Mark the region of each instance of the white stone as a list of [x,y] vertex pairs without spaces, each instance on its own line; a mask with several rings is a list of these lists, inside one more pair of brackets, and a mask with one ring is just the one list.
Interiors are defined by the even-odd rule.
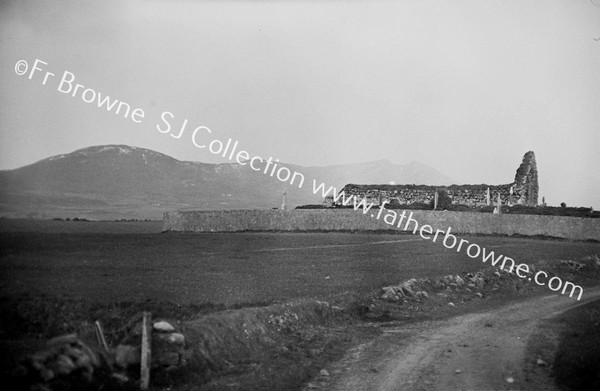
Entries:
[[158,321],[160,322],[155,322],[153,325],[153,329],[157,331],[164,332],[170,332],[175,330],[175,329],[172,325],[165,321]]
[[537,365],[541,366],[545,366],[548,364],[545,361],[540,358],[538,358],[537,361]]
[[179,344],[183,344],[185,341],[185,336],[179,333],[173,333],[169,335],[168,341],[171,343]]

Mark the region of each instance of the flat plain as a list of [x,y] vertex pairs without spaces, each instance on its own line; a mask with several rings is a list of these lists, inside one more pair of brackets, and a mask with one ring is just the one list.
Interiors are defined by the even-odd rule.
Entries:
[[[462,252],[447,249],[439,242],[435,243],[410,234],[370,233],[251,233],[161,233],[161,222],[101,222],[12,220],[2,219],[0,223],[0,294],[5,297],[27,292],[93,302],[112,302],[158,300],[181,304],[204,303],[231,305],[278,302],[304,297],[325,298],[330,295],[346,292],[366,293],[382,286],[411,278],[431,277],[479,270],[488,266]],[[600,243],[506,237],[472,236],[465,239],[494,251],[511,257],[518,262],[532,263],[539,260],[557,261],[578,258],[600,253]]]

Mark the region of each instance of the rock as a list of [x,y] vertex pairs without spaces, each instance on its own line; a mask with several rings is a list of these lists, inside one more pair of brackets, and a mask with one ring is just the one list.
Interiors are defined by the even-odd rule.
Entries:
[[153,324],[153,329],[159,332],[171,332],[175,330],[175,328],[169,323],[165,321],[158,321]]
[[514,378],[512,377],[508,377],[504,380],[507,380],[505,381],[512,384],[513,382],[514,384]]
[[501,276],[501,275],[499,271],[495,271],[494,274],[495,275],[500,278]]
[[465,283],[465,281],[458,275],[456,275],[455,278],[456,283],[459,285],[464,285]]
[[403,284],[403,285],[405,284],[412,287],[412,286],[418,282],[417,279],[413,278],[410,279]]
[[94,367],[98,367],[98,360],[95,355],[90,349],[86,347],[88,351],[84,351],[84,349],[73,348],[69,349],[69,354],[77,368],[84,368],[90,372],[92,372]]
[[140,363],[141,352],[141,348],[129,345],[118,345],[115,351],[115,363],[120,367],[125,369],[132,365],[136,365]]
[[112,372],[111,377],[119,381],[120,382],[125,383],[129,382],[129,378],[126,376],[122,374],[118,373],[113,373]]
[[429,297],[428,293],[425,291],[421,291],[417,292],[416,296],[420,298],[428,299]]
[[467,287],[471,289],[475,289],[476,287],[476,285],[472,283],[468,283],[470,284],[467,284]]
[[560,262],[563,264],[565,264],[571,268],[577,271],[581,271],[581,270],[585,269],[586,265],[583,263],[578,262],[570,260],[564,261],[564,260]]
[[325,376],[325,377],[329,376],[329,372],[327,370],[323,369],[322,369],[319,374],[321,375],[319,376]]
[[407,283],[406,283],[402,285],[402,291],[405,295],[409,296],[413,296],[414,294],[412,290],[410,285]]
[[83,382],[87,383],[91,382],[95,368],[101,366],[100,361],[96,354],[74,334],[70,334],[52,339],[46,345],[46,349],[36,353],[29,357],[25,362],[29,363],[24,370],[22,374],[24,378],[34,378],[42,381],[42,383],[38,383],[40,390],[47,386],[44,383],[56,380],[58,383]]
[[55,376],[54,372],[52,370],[45,368],[43,368],[39,373],[40,376],[44,382],[47,382],[54,378]]
[[483,298],[483,294],[479,292],[477,292],[476,295],[478,298]]
[[382,290],[384,293],[391,294],[395,294],[396,290],[395,287],[391,286],[386,286],[388,287],[383,287]]
[[537,361],[537,365],[540,366],[547,366],[547,363],[543,360],[540,358],[538,358]]
[[387,301],[394,302],[398,301],[401,299],[392,291],[391,291],[383,294],[380,298]]
[[448,306],[455,307],[455,304],[453,302],[449,302],[448,305]]
[[59,375],[67,375],[69,374],[76,369],[76,367],[72,360],[68,357],[64,355],[59,355],[54,363],[55,369],[53,368],[55,372]]
[[183,345],[185,342],[185,338],[183,334],[177,333],[171,333],[168,338],[168,342],[179,345]]
[[591,255],[587,257],[586,256],[586,260],[593,262],[595,265],[595,266],[599,267],[600,265],[600,254],[594,254],[596,255]]
[[167,367],[168,366],[177,366],[181,364],[181,359],[184,352],[185,338],[183,334],[177,333],[158,333],[153,335],[152,342],[152,362],[153,366],[160,365]]
[[75,344],[79,343],[79,340],[76,334],[69,334],[67,335],[59,336],[47,341],[46,346],[50,348],[51,347],[56,347],[62,345],[66,345]]
[[455,372],[456,374],[460,374],[462,371],[460,369],[456,369]]

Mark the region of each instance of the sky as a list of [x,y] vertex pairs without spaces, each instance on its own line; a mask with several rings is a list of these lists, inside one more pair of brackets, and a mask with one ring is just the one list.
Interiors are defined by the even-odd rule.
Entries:
[[[534,150],[539,170],[540,193],[550,205],[600,206],[600,0],[574,0],[341,1],[179,1],[0,1],[0,170],[17,168],[45,158],[94,145],[123,144],[152,149],[178,159],[215,163],[229,161],[194,145],[190,131],[204,125],[213,133],[200,132],[203,141],[232,139],[251,154],[305,166],[320,166],[386,159],[399,165],[419,160],[464,184],[510,184],[525,152]],[[85,97],[107,95],[145,111],[140,123],[82,100],[81,91],[91,89]],[[75,96],[58,90],[65,71],[73,75],[73,84],[84,85]],[[170,112],[171,133],[160,133],[167,128],[160,114]],[[180,139],[173,136],[186,118],[188,126]],[[17,69],[19,60],[27,61],[27,72],[19,76]],[[54,73],[43,85],[45,72]],[[36,60],[40,69],[31,75]]]

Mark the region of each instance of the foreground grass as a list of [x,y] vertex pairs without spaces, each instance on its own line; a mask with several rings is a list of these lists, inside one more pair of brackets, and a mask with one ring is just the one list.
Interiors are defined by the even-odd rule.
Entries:
[[[278,303],[269,302],[240,304],[228,307],[209,303],[184,305],[158,301],[103,303],[92,303],[82,300],[30,294],[0,298],[0,325],[3,377],[10,376],[10,369],[24,353],[30,353],[54,336],[75,332],[94,345],[91,324],[99,319],[104,327],[109,345],[115,347],[139,320],[142,311],[150,311],[155,319],[166,319],[177,324],[186,337],[186,344],[193,353],[187,365],[173,371],[152,373],[152,390],[194,391],[201,385],[203,390],[299,390],[331,362],[340,359],[347,349],[380,334],[377,323],[390,321],[411,322],[448,317],[505,304],[514,300],[549,292],[512,275],[489,268],[482,273],[487,282],[475,291],[451,284],[441,285],[444,276],[422,280],[421,287],[428,289],[429,299],[410,297],[397,302],[382,300],[379,288],[366,295],[348,292],[315,299],[299,299]],[[567,264],[557,264],[552,270],[575,281],[580,280],[587,286],[598,278],[598,267],[575,270]],[[567,335],[561,351],[565,360],[576,363],[571,356],[581,349],[568,338],[593,334],[597,323],[579,327],[572,336]],[[594,348],[589,351],[590,360],[597,359],[598,350]],[[568,380],[573,374],[567,371],[563,377]],[[587,371],[574,365],[572,371]],[[130,376],[134,379],[139,375],[133,372]]]
[[600,300],[592,303],[576,308],[562,315],[559,320],[563,325],[563,331],[560,336],[559,344],[554,361],[553,370],[556,381],[562,390],[576,391],[581,390],[600,390],[600,373],[598,369],[600,362]]
[[[37,232],[28,224],[4,226],[0,219],[0,328],[1,375],[3,379],[22,355],[36,350],[52,337],[70,333],[94,339],[90,329],[95,320],[101,320],[110,346],[116,346],[144,310],[152,312],[153,316],[177,322],[194,354],[186,367],[170,373],[153,373],[152,386],[154,390],[239,390],[296,390],[318,375],[325,364],[341,357],[348,347],[378,335],[378,323],[387,321],[414,322],[431,318],[441,318],[491,307],[531,295],[548,293],[547,288],[537,288],[505,276],[493,277],[493,269],[434,244],[423,244],[410,235],[329,233],[325,234],[210,234],[188,235],[155,234],[156,224],[64,222],[53,222]],[[594,283],[598,275],[561,266],[560,259],[576,259],[599,252],[598,244],[490,237],[476,237],[476,242],[529,264],[542,258],[547,260],[540,268],[569,281]],[[475,297],[475,292],[435,287],[436,276],[474,272],[481,266],[492,282],[481,290],[483,297]],[[388,302],[381,299],[381,287],[399,283],[413,277],[432,280],[423,285],[429,294],[429,299]],[[76,224],[76,233],[67,232]]]
[[[291,390],[298,389],[318,373],[326,363],[340,358],[347,348],[373,336],[375,331],[355,326],[360,321],[350,313],[328,303],[314,300],[300,300],[283,304],[250,303],[228,307],[210,304],[184,306],[171,303],[146,301],[142,303],[128,302],[109,304],[91,304],[78,300],[28,294],[17,297],[4,297],[0,299],[0,322],[2,359],[0,376],[7,382],[21,357],[43,347],[44,341],[59,335],[76,333],[89,345],[97,348],[91,326],[96,319],[102,323],[109,346],[115,347],[139,320],[142,311],[150,311],[155,319],[169,319],[186,335],[186,344],[194,352],[187,366],[173,371],[152,373],[152,390],[195,390],[201,385],[203,390]],[[352,297],[338,297],[338,303],[348,307]],[[134,372],[129,374],[135,380],[140,374]]]

